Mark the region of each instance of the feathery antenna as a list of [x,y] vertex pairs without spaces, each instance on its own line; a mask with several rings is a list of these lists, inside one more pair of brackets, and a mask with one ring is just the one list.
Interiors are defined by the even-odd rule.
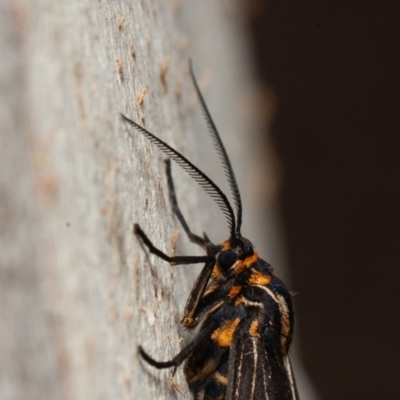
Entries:
[[205,117],[207,125],[216,149],[219,155],[219,157],[223,165],[224,172],[229,184],[234,201],[236,210],[236,227],[235,234],[241,236],[240,232],[242,221],[242,209],[241,196],[233,169],[226,151],[214,122],[208,109],[197,83],[193,70],[191,59],[189,63],[190,74]]
[[231,237],[233,238],[236,232],[235,215],[227,197],[213,181],[199,169],[188,160],[184,156],[147,130],[121,113],[121,116],[124,121],[132,126],[141,133],[167,155],[186,171],[214,200],[218,205],[227,219],[230,230]]

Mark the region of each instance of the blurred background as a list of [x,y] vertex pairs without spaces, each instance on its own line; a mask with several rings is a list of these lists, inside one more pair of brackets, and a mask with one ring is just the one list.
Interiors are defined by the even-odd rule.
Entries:
[[400,180],[400,132],[399,127],[400,95],[399,8],[396,2],[317,2],[269,1],[248,1],[248,23],[252,33],[254,54],[259,77],[272,91],[275,102],[275,114],[272,120],[272,139],[281,164],[282,174],[280,204],[291,276],[291,289],[296,292],[297,327],[301,334],[297,339],[305,367],[321,399],[398,399],[400,395],[399,320],[397,306],[399,302],[399,276],[398,257],[400,242],[399,184]]

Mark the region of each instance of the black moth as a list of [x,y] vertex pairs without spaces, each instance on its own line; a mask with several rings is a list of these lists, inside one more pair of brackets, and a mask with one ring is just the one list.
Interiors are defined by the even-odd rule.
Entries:
[[159,362],[153,359],[139,346],[139,352],[145,361],[159,369],[177,367],[185,360],[185,374],[196,400],[216,399],[237,400],[290,400],[299,399],[288,353],[293,331],[293,311],[291,295],[281,280],[276,277],[270,265],[259,257],[250,241],[241,236],[242,209],[240,193],[229,158],[202,96],[190,65],[190,73],[213,140],[222,162],[235,204],[235,212],[225,195],[215,183],[181,154],[135,122],[123,115],[122,119],[155,144],[171,159],[181,166],[216,202],[226,217],[230,230],[230,237],[225,243],[217,245],[213,244],[205,233],[202,238],[191,232],[178,206],[170,169],[170,159],[165,163],[171,202],[175,214],[191,241],[202,247],[207,254],[203,256],[168,256],[154,246],[139,225],[135,224],[134,230],[150,252],[173,265],[200,263],[205,264],[192,289],[186,304],[182,321],[183,326],[190,330],[203,323],[194,339],[170,361]]

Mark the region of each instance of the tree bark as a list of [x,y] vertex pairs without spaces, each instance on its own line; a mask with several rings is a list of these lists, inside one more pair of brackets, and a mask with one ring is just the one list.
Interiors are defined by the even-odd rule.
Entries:
[[[18,0],[2,2],[0,17],[0,51],[5,55],[0,65],[1,143],[0,197],[1,201],[0,286],[0,399],[158,399],[191,398],[181,368],[172,381],[171,370],[158,371],[140,361],[136,350],[139,343],[156,359],[171,359],[179,350],[179,324],[185,299],[197,270],[193,267],[172,267],[146,252],[132,233],[132,224],[138,221],[156,246],[170,254],[180,228],[171,213],[164,173],[163,155],[144,138],[121,123],[119,113],[124,112],[197,163],[208,166],[207,173],[214,173],[215,164],[202,149],[207,136],[205,125],[193,110],[193,90],[186,70],[190,54],[201,79],[204,67],[215,66],[216,76],[210,88],[210,108],[229,136],[224,138],[233,160],[243,157],[241,142],[250,140],[255,125],[240,121],[238,99],[249,81],[243,39],[233,28],[239,21],[223,3],[189,1],[183,5],[179,2],[115,1],[76,1],[63,2]],[[200,233],[207,228],[227,232],[224,220],[217,224],[218,211],[183,172],[176,167],[173,172],[182,209],[194,231]],[[201,254],[180,234],[176,251],[182,254]],[[246,192],[251,192],[244,172],[238,176]],[[254,152],[245,163],[249,171],[256,160]],[[238,136],[245,124],[249,135],[240,142]],[[184,395],[177,393],[175,382]],[[226,45],[226,54],[218,53]],[[230,118],[221,117],[229,110]],[[195,137],[200,128],[205,133]],[[251,228],[257,234],[261,228]]]

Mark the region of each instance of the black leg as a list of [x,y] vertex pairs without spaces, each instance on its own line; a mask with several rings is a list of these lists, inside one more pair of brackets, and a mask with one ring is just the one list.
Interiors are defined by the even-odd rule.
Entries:
[[188,264],[202,263],[207,262],[214,260],[214,257],[208,256],[175,256],[171,257],[167,255],[153,245],[144,232],[143,232],[138,224],[134,224],[134,233],[141,238],[141,239],[151,253],[170,263],[171,265]]
[[151,365],[158,369],[162,369],[172,367],[174,366],[177,367],[194,351],[203,344],[203,340],[209,337],[212,333],[217,327],[217,323],[214,321],[212,321],[198,333],[194,340],[178,353],[172,360],[163,362],[159,362],[155,360],[146,353],[140,345],[138,348],[139,353],[144,360]]
[[172,205],[173,211],[189,238],[192,242],[197,244],[204,248],[206,248],[205,240],[201,237],[191,232],[191,231],[178,205],[172,176],[171,171],[171,159],[165,160],[166,168],[166,172],[169,191],[169,195]]

